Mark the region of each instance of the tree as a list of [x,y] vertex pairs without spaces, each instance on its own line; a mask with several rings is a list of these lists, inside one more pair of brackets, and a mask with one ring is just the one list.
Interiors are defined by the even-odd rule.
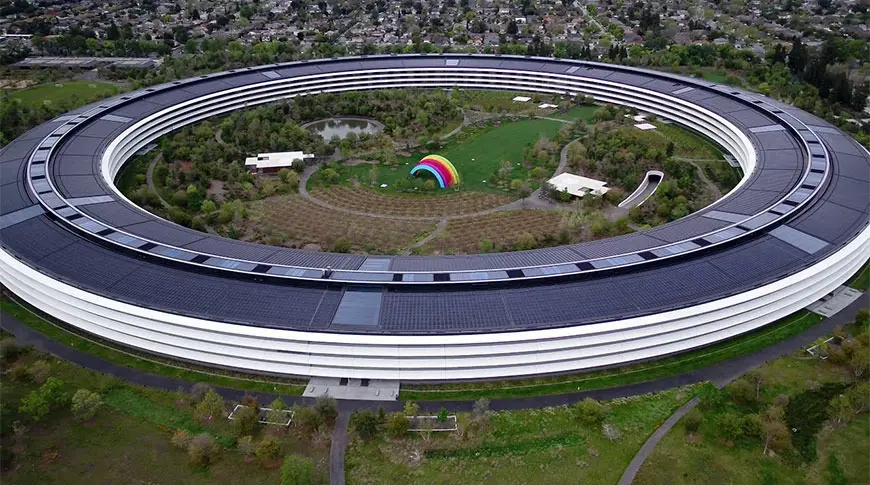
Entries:
[[72,398],[72,411],[77,418],[83,420],[87,420],[93,418],[102,405],[102,399],[98,393],[85,389],[78,389]]
[[284,460],[282,467],[281,485],[309,485],[312,483],[313,471],[312,463],[307,459],[294,455],[287,455]]
[[590,426],[596,426],[602,422],[609,411],[606,407],[594,399],[588,397],[574,405],[575,413],[579,421],[585,425]]
[[414,401],[407,401],[404,406],[404,415],[411,417],[415,417],[419,415],[420,408],[418,404]]
[[743,419],[737,414],[732,412],[728,412],[720,416],[717,423],[720,433],[726,439],[733,441],[742,437],[744,433]]
[[370,439],[376,435],[378,430],[379,420],[376,413],[370,410],[362,410],[354,412],[351,416],[349,423],[351,428],[362,438],[366,440]]
[[685,430],[690,433],[697,432],[701,425],[703,418],[703,414],[696,408],[691,409],[683,419]]
[[259,415],[258,410],[252,407],[242,406],[233,414],[233,422],[232,424],[233,430],[236,436],[240,436],[253,435],[256,431],[259,421]]
[[768,448],[778,452],[787,449],[791,446],[791,436],[790,431],[784,421],[784,413],[783,409],[776,406],[772,406],[766,410],[762,418],[761,437],[764,444],[763,454],[767,454]]
[[808,51],[806,46],[802,44],[801,37],[799,36],[795,38],[788,56],[788,68],[796,75],[801,76],[806,68],[809,56]]
[[336,399],[329,396],[324,395],[317,398],[313,406],[316,413],[322,417],[324,421],[330,425],[334,422],[338,415],[338,405]]
[[34,421],[38,421],[44,417],[53,409],[61,406],[66,403],[67,397],[62,391],[63,381],[53,377],[48,377],[43,385],[28,394],[21,402],[19,409],[20,412],[30,415]]
[[755,394],[755,387],[745,378],[741,378],[731,383],[727,388],[729,394],[732,400],[738,403],[747,403],[753,401]]
[[280,457],[281,453],[281,444],[277,437],[266,435],[261,439],[256,448],[256,455],[258,459],[263,464],[274,461]]
[[439,412],[437,416],[437,421],[441,423],[446,423],[449,417],[449,414],[446,408],[442,407]]
[[749,383],[753,385],[755,389],[755,400],[757,401],[761,399],[760,393],[762,386],[764,382],[764,376],[757,370],[752,370],[745,375],[745,377]]
[[277,398],[269,404],[270,411],[268,411],[266,419],[271,425],[278,426],[283,426],[287,421],[287,415],[284,411],[286,410],[286,406],[280,398]]
[[192,438],[188,445],[187,451],[189,460],[193,465],[204,467],[215,462],[220,454],[221,448],[213,436],[207,433],[201,433]]
[[410,428],[410,423],[407,417],[402,413],[392,413],[388,419],[386,428],[389,435],[393,438],[403,438]]
[[210,421],[224,417],[225,405],[223,398],[210,388],[201,402],[196,407],[194,414],[196,418],[202,421]]
[[506,29],[506,34],[510,36],[516,36],[518,33],[518,26],[515,20],[511,20],[508,24],[507,28]]
[[210,214],[216,211],[217,209],[216,205],[214,201],[210,199],[205,199],[202,203],[200,207],[200,211],[205,214]]
[[243,436],[238,439],[236,445],[240,453],[241,453],[246,457],[250,457],[254,455],[256,450],[256,446],[253,441],[253,436]]

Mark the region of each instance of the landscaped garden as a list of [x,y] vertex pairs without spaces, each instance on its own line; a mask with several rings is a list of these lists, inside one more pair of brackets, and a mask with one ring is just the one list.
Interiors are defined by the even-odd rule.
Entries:
[[701,404],[680,422],[655,449],[642,468],[636,480],[638,484],[740,483],[745,484],[864,484],[870,474],[870,424],[867,413],[870,408],[870,383],[866,380],[870,367],[870,327],[865,309],[852,325],[835,333],[835,340],[827,343],[823,352],[812,356],[803,350],[771,362],[733,382],[722,391],[710,390],[702,395]]

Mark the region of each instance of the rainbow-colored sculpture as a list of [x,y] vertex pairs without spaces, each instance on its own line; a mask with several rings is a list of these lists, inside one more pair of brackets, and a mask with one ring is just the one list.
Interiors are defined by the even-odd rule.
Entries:
[[410,173],[412,176],[421,171],[428,172],[435,176],[441,188],[452,187],[460,182],[458,171],[450,161],[445,158],[438,155],[428,155],[419,161],[412,169]]

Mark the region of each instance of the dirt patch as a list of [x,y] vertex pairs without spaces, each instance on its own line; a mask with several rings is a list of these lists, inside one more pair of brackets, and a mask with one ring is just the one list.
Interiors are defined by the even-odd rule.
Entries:
[[343,165],[348,166],[355,166],[367,164],[376,165],[380,164],[380,161],[376,160],[351,159],[353,160],[348,160],[343,163]]
[[320,245],[311,243],[309,244],[305,244],[302,248],[303,250],[312,251],[318,251],[316,252],[322,251],[322,247]]
[[192,168],[192,162],[188,161],[176,161],[176,164],[178,168],[178,170],[186,174],[190,172]]
[[7,79],[3,78],[5,79],[0,79],[0,88],[7,89],[24,89],[37,83],[33,80],[27,79],[22,80],[16,79]]
[[334,186],[327,189],[315,189],[310,193],[313,197],[335,206],[356,211],[393,216],[418,217],[441,217],[475,213],[509,204],[513,199],[504,195],[473,192],[461,192],[442,195],[409,195],[387,193],[363,187]]
[[218,180],[212,180],[209,185],[207,192],[207,196],[213,196],[215,200],[219,203],[223,202],[225,190],[224,186],[225,182]]

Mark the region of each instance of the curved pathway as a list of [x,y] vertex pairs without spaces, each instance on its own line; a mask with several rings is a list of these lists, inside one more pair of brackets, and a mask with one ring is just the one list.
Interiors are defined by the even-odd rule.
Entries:
[[149,188],[149,190],[155,194],[163,207],[168,209],[172,206],[162,197],[160,193],[156,188],[154,181],[154,171],[157,164],[162,159],[162,155],[159,153],[157,153],[148,165],[146,173],[146,182]]

